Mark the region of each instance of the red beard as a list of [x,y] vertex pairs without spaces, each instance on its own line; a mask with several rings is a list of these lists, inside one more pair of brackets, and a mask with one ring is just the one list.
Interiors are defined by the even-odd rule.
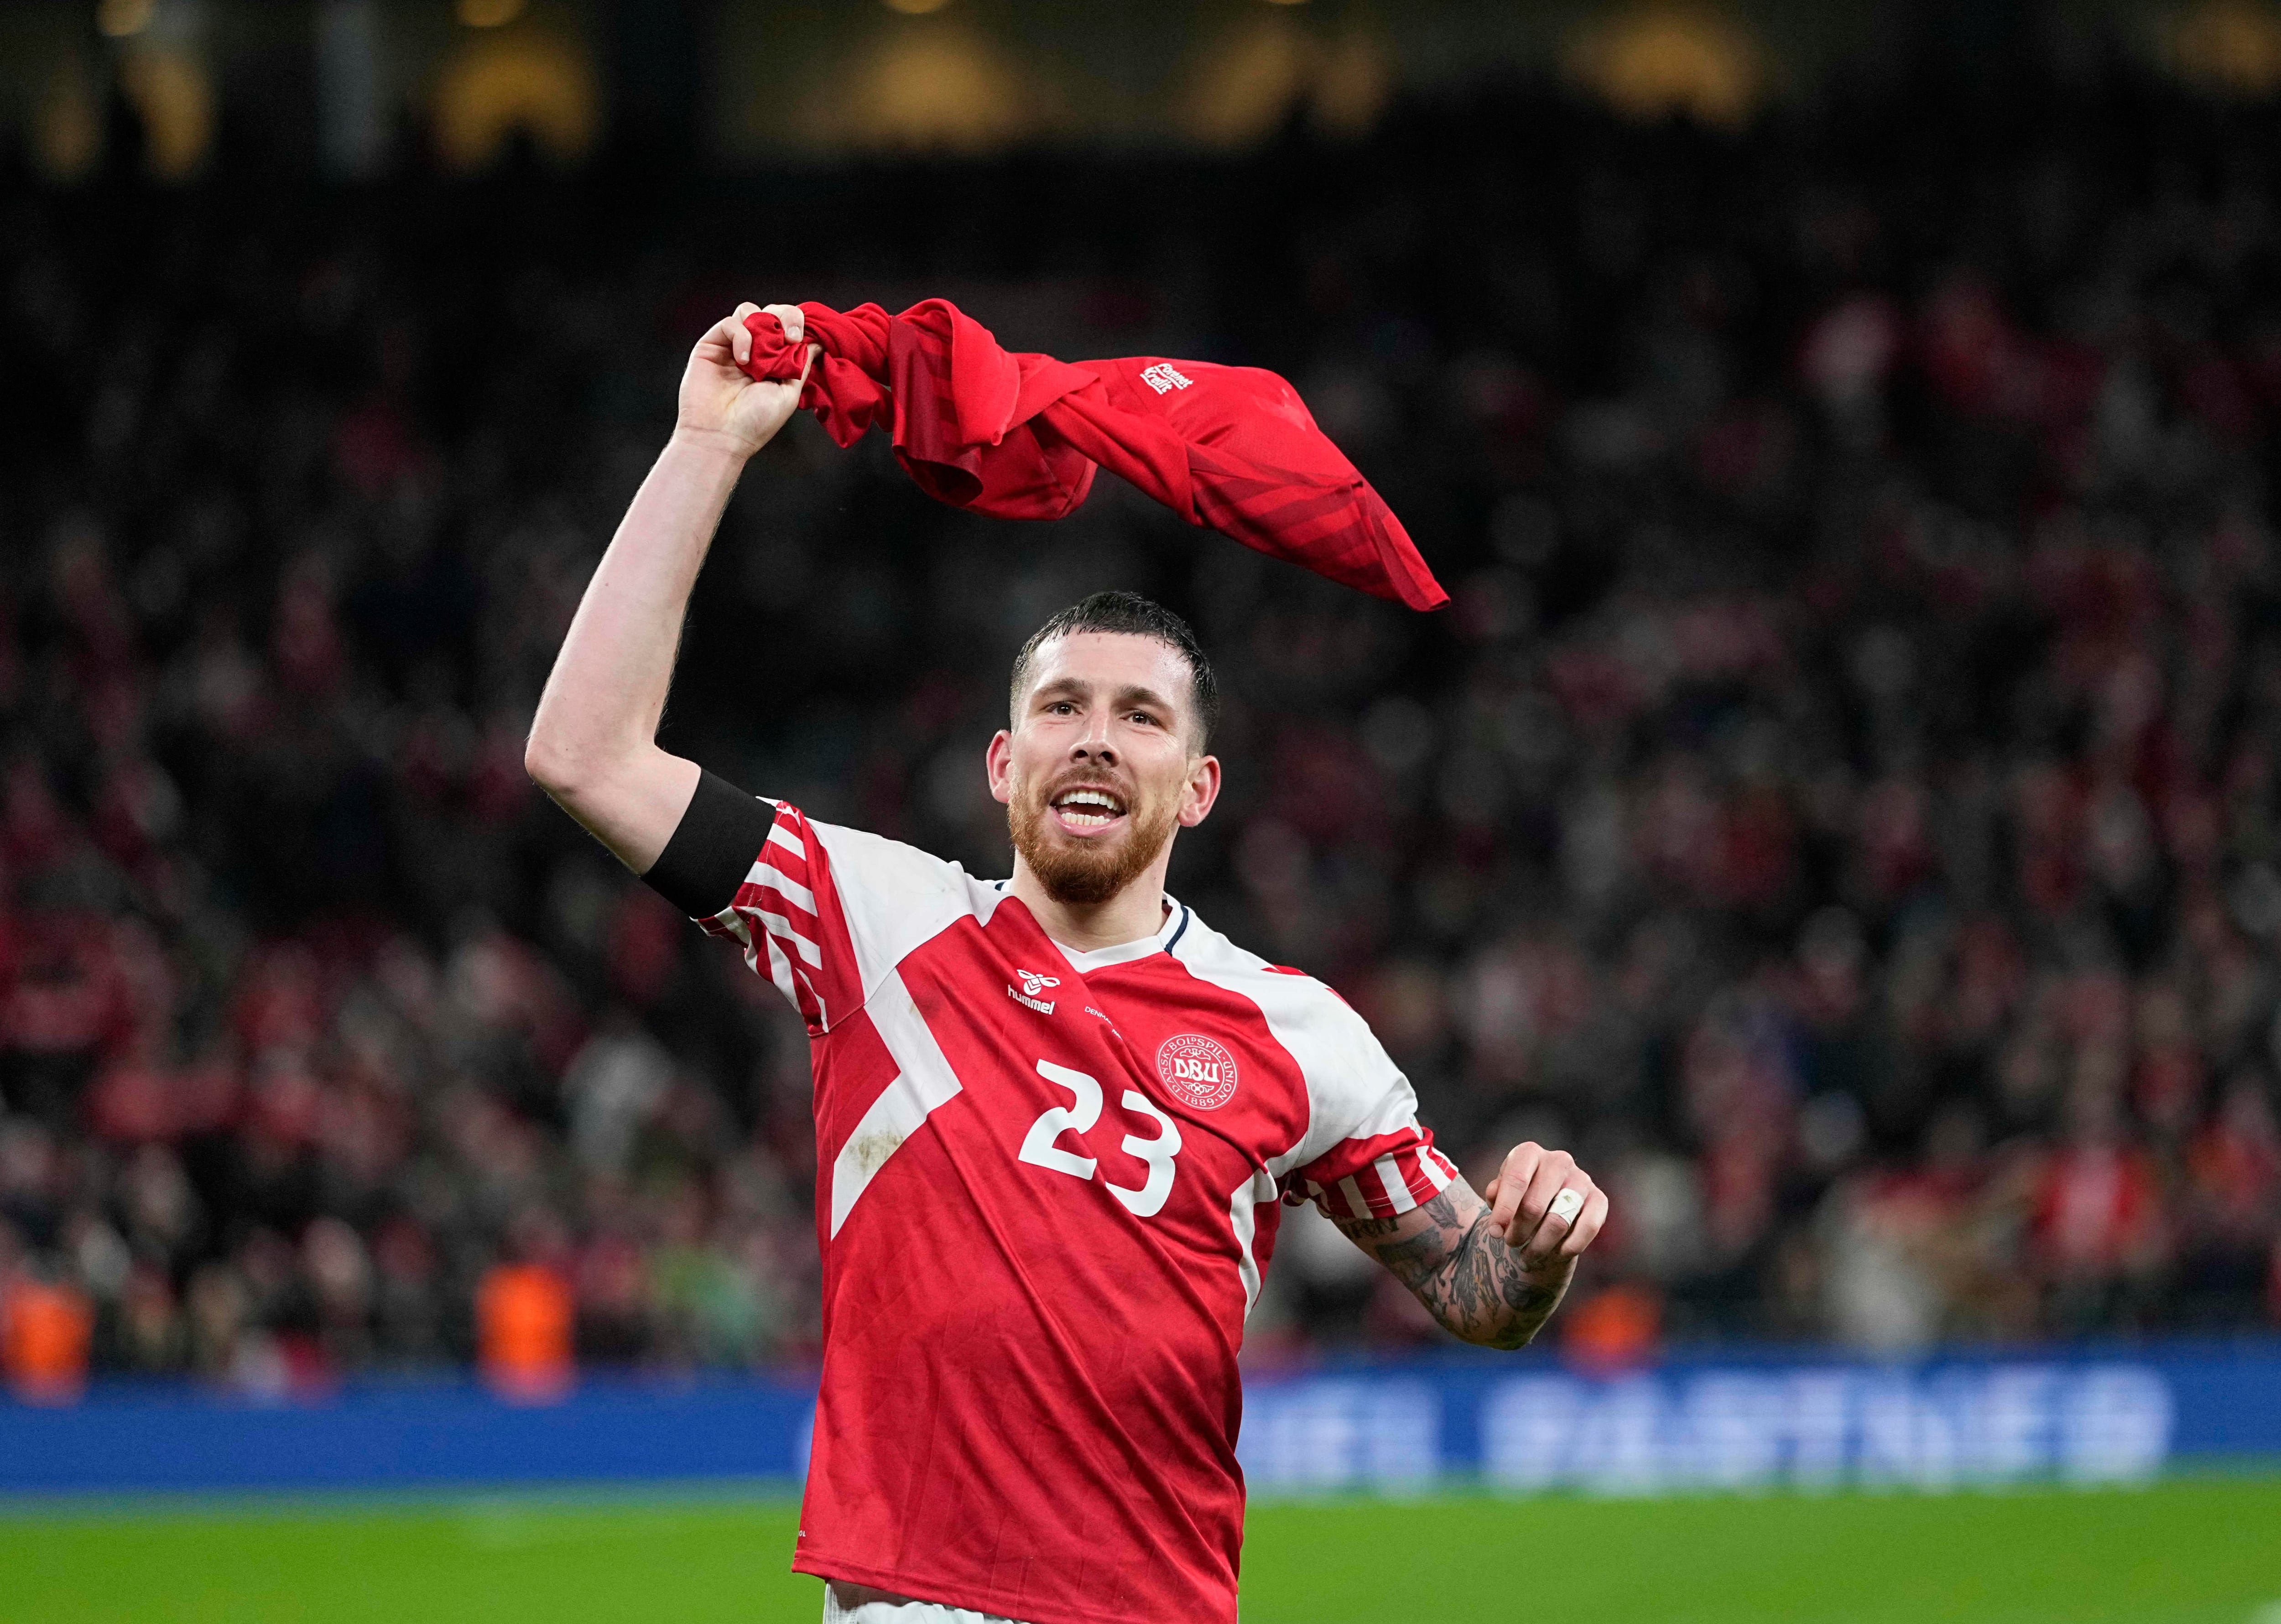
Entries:
[[1023,790],[1008,803],[1009,829],[1015,849],[1051,899],[1067,907],[1091,907],[1105,903],[1150,867],[1169,840],[1177,824],[1177,805],[1153,810],[1128,801],[1127,827],[1119,839],[1071,839],[1049,827],[1051,811],[1043,790]]

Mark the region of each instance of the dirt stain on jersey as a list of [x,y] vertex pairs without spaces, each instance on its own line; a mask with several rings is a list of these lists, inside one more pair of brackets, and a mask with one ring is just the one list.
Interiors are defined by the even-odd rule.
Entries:
[[851,1148],[856,1167],[864,1176],[875,1173],[905,1141],[905,1135],[898,1132],[882,1129],[860,1135],[853,1142]]

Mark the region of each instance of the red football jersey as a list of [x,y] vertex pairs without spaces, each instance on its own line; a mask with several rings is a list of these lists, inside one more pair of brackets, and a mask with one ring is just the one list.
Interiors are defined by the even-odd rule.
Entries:
[[1416,1120],[1413,1090],[1356,1013],[1323,984],[1241,951],[1176,902],[1155,937],[1090,954],[1059,947],[1007,888],[895,841],[809,820],[784,804],[736,900],[705,926],[735,940],[807,1019],[813,1043],[823,1299],[822,1384],[795,1569],[1038,1624],[1233,1624],[1242,1515],[1238,1349],[1287,1191],[1341,1213],[1391,1215],[1428,1199],[1455,1175]]

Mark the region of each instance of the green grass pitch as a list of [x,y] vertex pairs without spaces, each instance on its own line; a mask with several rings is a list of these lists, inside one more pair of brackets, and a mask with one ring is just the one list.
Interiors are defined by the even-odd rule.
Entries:
[[[1245,1624],[1421,1624],[1446,1619],[1558,1620],[1563,1624],[2281,1624],[2281,1478],[2177,1480],[2143,1491],[1687,1498],[1655,1501],[1461,1498],[1264,1504],[1252,1510],[1244,1585]],[[13,1505],[0,1511],[0,1620],[18,1624],[703,1624],[817,1618],[821,1586],[785,1571],[796,1512],[788,1500],[554,1496],[391,1503],[181,1502],[112,1506]]]

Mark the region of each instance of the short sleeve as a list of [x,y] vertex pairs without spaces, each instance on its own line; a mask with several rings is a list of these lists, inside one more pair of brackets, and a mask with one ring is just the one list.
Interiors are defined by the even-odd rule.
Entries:
[[964,876],[956,866],[892,839],[812,821],[789,802],[778,802],[729,906],[697,921],[710,933],[739,944],[751,968],[780,992],[816,1033],[827,1031],[867,1003],[872,992],[905,955],[969,910]]
[[1314,1120],[1305,1149],[1313,1153],[1284,1180],[1287,1201],[1311,1200],[1330,1218],[1391,1218],[1428,1202],[1457,1178],[1457,1170],[1434,1144],[1431,1133],[1418,1118],[1415,1091],[1360,1017],[1325,988],[1336,1010],[1325,1012],[1324,1023],[1341,1028],[1336,1041],[1322,1045],[1307,1077]]
[[1457,1177],[1457,1171],[1434,1146],[1431,1134],[1418,1120],[1415,1091],[1358,1013],[1326,984],[1236,947],[1216,931],[1194,924],[1173,955],[1198,978],[1238,994],[1256,1007],[1268,1037],[1287,1053],[1304,1080],[1308,1123],[1297,1143],[1267,1164],[1285,1201],[1294,1204],[1311,1199],[1332,1218],[1392,1217],[1429,1201]]

